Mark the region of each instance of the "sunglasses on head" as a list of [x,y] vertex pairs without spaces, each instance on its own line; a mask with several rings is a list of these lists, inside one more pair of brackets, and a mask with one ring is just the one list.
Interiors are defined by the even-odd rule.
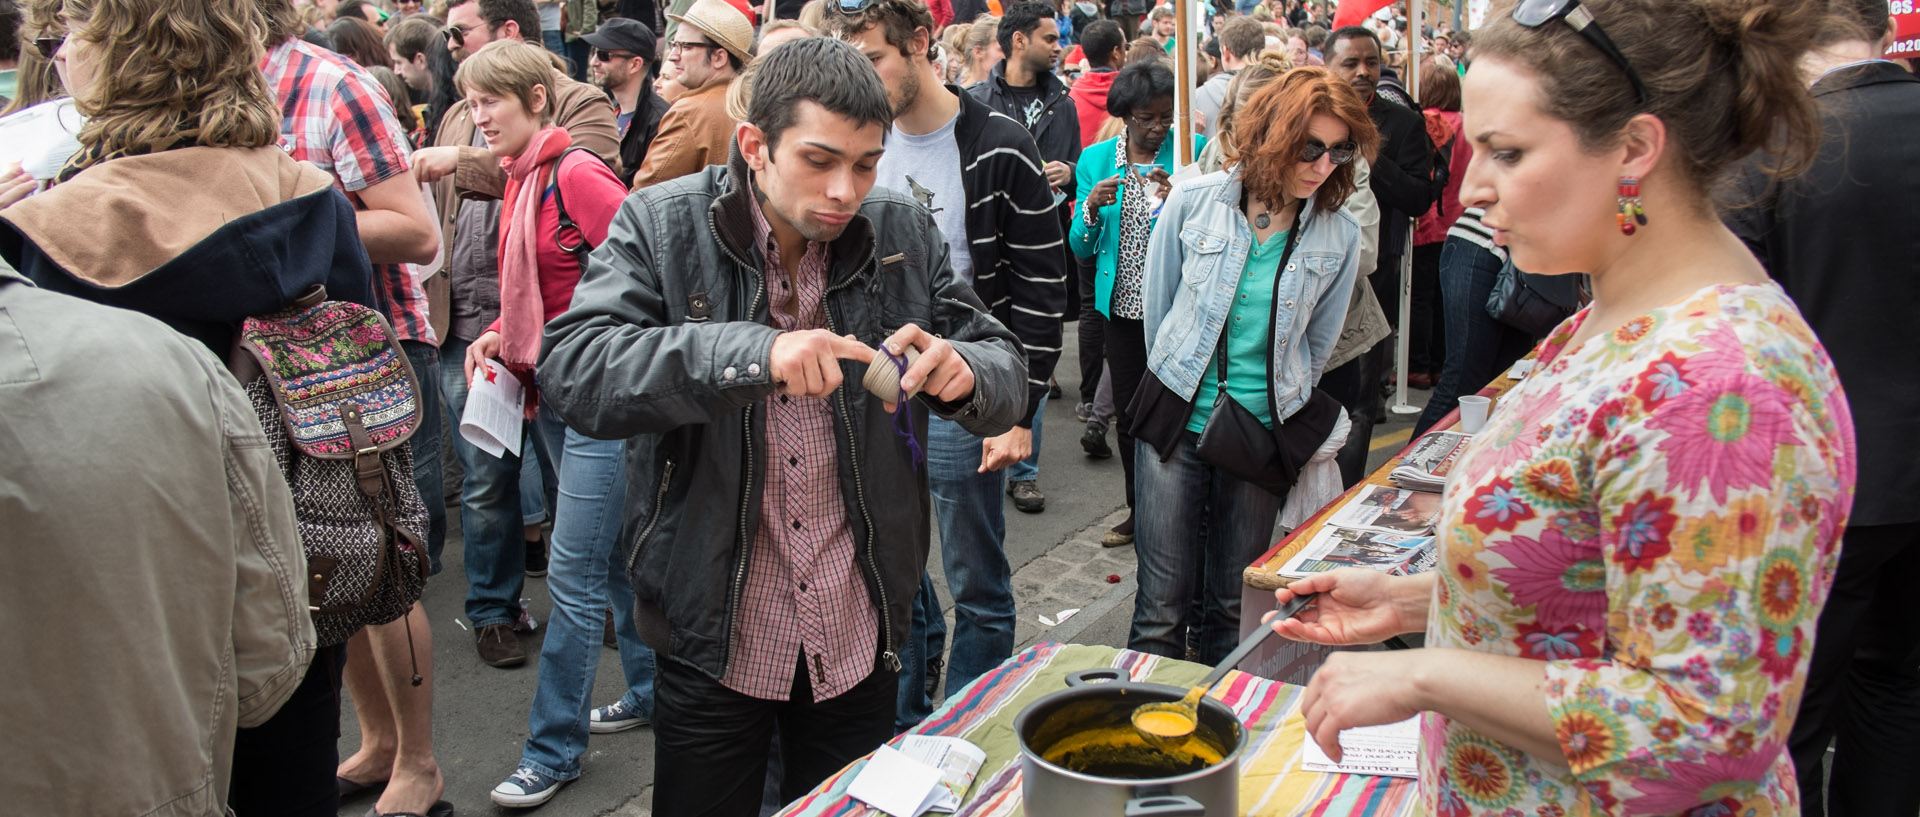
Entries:
[[1583,37],[1607,55],[1625,71],[1635,91],[1639,104],[1644,107],[1649,102],[1649,95],[1642,79],[1630,62],[1596,21],[1591,12],[1577,0],[1521,0],[1512,13],[1514,21],[1528,28],[1537,28],[1551,23],[1556,20],[1563,20]]
[[33,42],[38,52],[44,59],[52,60],[63,44],[67,35],[47,36],[35,38]]
[[1332,163],[1336,165],[1342,165],[1350,162],[1355,158],[1357,151],[1357,144],[1351,141],[1342,142],[1332,146],[1327,146],[1315,141],[1310,141],[1301,148],[1300,161],[1304,163],[1312,163],[1317,161],[1324,155],[1330,156]]
[[856,14],[878,4],[882,0],[836,0],[837,7],[842,13],[849,14]]

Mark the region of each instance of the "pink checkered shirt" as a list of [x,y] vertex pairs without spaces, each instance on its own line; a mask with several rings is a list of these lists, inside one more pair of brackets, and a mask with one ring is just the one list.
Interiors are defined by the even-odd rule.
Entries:
[[[754,535],[744,593],[736,623],[734,652],[722,684],[735,691],[759,699],[784,701],[790,698],[798,659],[804,655],[814,700],[827,700],[847,692],[874,669],[878,644],[877,612],[858,565],[855,540],[839,485],[831,401],[775,394],[765,402],[764,471],[760,524]],[[783,331],[825,328],[824,291],[827,284],[827,245],[810,241],[794,277],[781,268],[778,246],[757,202],[752,206],[757,238],[763,250],[772,325]]]
[[[356,193],[408,170],[410,150],[387,93],[369,74],[345,57],[294,38],[271,49],[260,65],[279,103],[282,116],[282,147],[296,160],[309,162],[330,173],[358,210],[367,209]],[[376,301],[400,338],[439,345],[429,320],[427,295],[410,270],[400,264],[373,265]]]

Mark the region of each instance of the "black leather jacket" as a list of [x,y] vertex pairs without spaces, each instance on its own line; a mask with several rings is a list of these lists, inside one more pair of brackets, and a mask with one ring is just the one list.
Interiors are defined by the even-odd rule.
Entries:
[[[769,353],[778,331],[769,325],[761,251],[755,245],[746,166],[735,148],[730,163],[640,191],[624,202],[578,284],[572,307],[547,325],[538,375],[542,396],[575,430],[600,439],[628,438],[629,478],[623,539],[641,636],[663,657],[684,662],[720,679],[726,674],[761,500],[765,430],[763,403],[775,393]],[[831,244],[825,309],[829,329],[875,345],[908,321],[951,342],[973,371],[976,391],[965,404],[951,405],[921,397],[908,404],[923,447],[929,409],[984,437],[1005,433],[1024,414],[1027,401],[1025,353],[1013,335],[990,315],[969,286],[951,272],[946,241],[924,209],[908,198],[876,187],[840,238]],[[861,569],[881,621],[877,661],[896,670],[929,546],[930,506],[925,468],[915,467],[882,405],[859,385],[864,365],[842,364],[845,382],[833,399],[839,479]]]

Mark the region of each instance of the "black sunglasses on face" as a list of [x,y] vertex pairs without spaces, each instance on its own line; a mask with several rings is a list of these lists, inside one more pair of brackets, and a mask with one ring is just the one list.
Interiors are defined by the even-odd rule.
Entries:
[[66,35],[52,36],[38,37],[33,40],[36,49],[44,59],[51,60],[63,45]]
[[1606,54],[1625,71],[1635,91],[1639,103],[1643,108],[1649,101],[1648,92],[1640,76],[1630,62],[1596,21],[1592,14],[1577,0],[1521,0],[1512,13],[1512,18],[1518,23],[1529,28],[1537,28],[1557,20],[1563,20],[1584,38]]
[[464,47],[465,43],[464,38],[466,33],[471,30],[471,27],[465,28],[455,25],[449,25],[442,31],[451,43],[457,47]]
[[1324,155],[1329,155],[1334,165],[1343,165],[1353,160],[1357,152],[1357,144],[1351,141],[1339,143],[1332,146],[1327,146],[1314,141],[1309,141],[1301,150],[1300,161],[1304,163],[1312,163],[1317,161]]
[[636,57],[638,55],[632,53],[617,51],[610,51],[598,48],[594,48],[591,53],[593,59],[603,62],[611,62],[618,59],[624,59]]

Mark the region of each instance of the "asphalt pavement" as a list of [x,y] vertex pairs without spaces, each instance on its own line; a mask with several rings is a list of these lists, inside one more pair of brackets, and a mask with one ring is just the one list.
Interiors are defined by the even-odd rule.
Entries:
[[[1044,513],[1019,513],[1007,499],[1007,553],[1013,571],[1017,612],[1016,635],[1020,648],[1044,640],[1124,647],[1133,604],[1134,562],[1131,547],[1107,549],[1097,544],[1101,533],[1126,517],[1119,458],[1097,460],[1085,456],[1079,442],[1084,426],[1072,415],[1079,372],[1073,324],[1069,324],[1059,379],[1067,393],[1045,407],[1041,435],[1040,486],[1048,498]],[[524,593],[541,628],[521,637],[530,660],[523,667],[495,669],[480,662],[461,608],[465,591],[456,500],[450,504],[445,571],[430,582],[424,598],[433,632],[436,753],[447,784],[445,796],[463,815],[509,815],[526,812],[493,806],[487,793],[514,770],[528,734],[527,709],[534,693],[540,644],[550,606],[543,578],[529,578]],[[582,761],[584,774],[536,812],[543,817],[585,817],[589,815],[649,815],[654,744],[650,727],[592,737]],[[1392,415],[1376,426],[1370,468],[1379,465],[1405,444],[1415,415]],[[615,651],[602,649],[593,705],[612,703],[622,694],[624,685]],[[340,749],[343,758],[358,747],[358,731],[350,703],[343,704]],[[366,815],[373,801],[364,797],[342,805],[340,816]],[[950,616],[936,543],[931,566]],[[1415,391],[1409,399],[1415,406],[1423,404],[1427,393]],[[1058,616],[1066,610],[1078,610],[1062,622]]]

